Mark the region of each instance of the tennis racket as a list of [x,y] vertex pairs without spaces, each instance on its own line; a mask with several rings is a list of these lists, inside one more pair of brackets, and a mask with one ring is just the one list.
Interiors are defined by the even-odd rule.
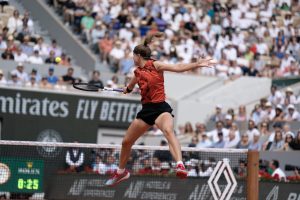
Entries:
[[75,83],[74,82],[73,87],[76,89],[84,91],[96,92],[103,91],[110,91],[119,92],[123,92],[123,89],[119,88],[115,89],[106,87],[101,87],[101,86],[97,84],[81,83]]

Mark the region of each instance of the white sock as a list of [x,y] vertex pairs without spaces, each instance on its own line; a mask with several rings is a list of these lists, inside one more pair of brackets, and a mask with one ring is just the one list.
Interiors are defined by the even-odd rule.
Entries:
[[117,174],[121,174],[125,172],[125,169],[122,169],[118,168],[117,173]]
[[181,164],[184,165],[182,161],[178,161],[177,164],[177,165]]

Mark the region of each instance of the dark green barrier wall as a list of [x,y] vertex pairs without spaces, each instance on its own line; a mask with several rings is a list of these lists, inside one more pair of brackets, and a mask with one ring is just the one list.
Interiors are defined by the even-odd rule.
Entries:
[[299,82],[300,82],[300,77],[292,77],[286,78],[287,77],[283,78],[279,78],[275,79],[272,80],[272,84],[273,84],[281,88],[282,87],[286,87],[290,85],[295,84]]
[[126,129],[131,121],[135,118],[136,114],[140,109],[141,105],[138,99],[126,98],[89,96],[92,93],[81,93],[81,95],[77,95],[70,93],[61,93],[46,92],[18,89],[0,88],[0,119],[2,119],[2,128],[1,139],[9,140],[50,141],[56,141],[71,142],[75,140],[82,142],[95,143],[97,138],[97,131],[98,127]]

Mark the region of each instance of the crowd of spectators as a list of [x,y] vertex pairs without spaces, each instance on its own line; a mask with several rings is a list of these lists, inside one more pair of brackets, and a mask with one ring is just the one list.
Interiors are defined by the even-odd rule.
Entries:
[[[60,77],[55,74],[55,66],[51,65],[48,69],[47,74],[40,74],[36,68],[33,68],[28,74],[25,70],[24,64],[20,62],[17,65],[15,69],[9,72],[5,75],[4,71],[0,67],[0,86],[11,86],[31,88],[47,89],[51,89],[64,90],[72,88],[71,85],[72,83],[84,81],[79,77],[74,77],[74,68],[70,67],[66,68],[66,73]],[[101,87],[119,88],[124,86],[125,83],[120,83],[118,77],[115,75],[105,83],[101,80],[101,76],[100,71],[94,70],[91,75],[88,81],[90,83],[99,85]]]
[[69,84],[80,80],[73,77],[74,70],[71,66],[67,69],[66,70],[66,74],[60,77],[56,76],[54,72],[55,72],[55,67],[51,65],[48,69],[48,73],[46,74],[41,75],[38,71],[37,69],[33,68],[29,74],[23,69],[25,68],[23,63],[18,63],[15,69],[10,72],[8,72],[8,77],[5,76],[3,70],[0,69],[0,85],[5,86],[12,86],[33,88],[50,89],[66,89]]
[[[83,149],[74,147],[66,151],[65,163],[66,163],[65,173],[95,173],[103,175],[110,175],[114,173],[114,171],[118,169],[119,155],[119,151],[112,148],[106,148],[94,149],[91,151],[83,151]],[[169,176],[173,174],[173,171],[176,164],[169,151],[159,150],[133,150],[126,167],[132,173],[136,175],[162,175]],[[215,166],[220,158],[229,160],[227,162],[233,162],[228,158],[224,158],[224,155],[215,157],[217,154],[205,155],[200,152],[187,152],[183,151],[183,159],[187,169],[189,177],[197,177],[208,178],[213,172]],[[259,174],[262,179],[265,179],[279,181],[300,181],[300,167],[288,165],[287,163],[284,169],[278,160],[274,159],[269,161],[265,160],[260,160],[259,165]],[[247,177],[247,161],[242,157],[236,162],[230,163],[234,173],[237,178],[242,179]],[[163,139],[160,144],[162,146],[166,146],[169,144]],[[287,176],[286,171],[292,171],[293,176]],[[139,143],[139,145],[144,145],[144,143]]]
[[[153,56],[166,62],[173,63],[194,61],[201,56],[206,55],[212,56],[219,61],[215,68],[196,70],[191,72],[206,75],[215,75],[226,79],[233,79],[242,75],[275,77],[299,75],[299,62],[300,44],[299,25],[300,16],[297,11],[300,2],[292,0],[278,1],[273,0],[263,1],[252,1],[248,0],[240,1],[176,1],[166,0],[153,3],[149,1],[68,0],[49,0],[48,2],[52,5],[62,14],[64,22],[78,34],[82,40],[91,46],[99,55],[100,60],[108,63],[112,71],[131,76],[133,71],[132,49],[148,34],[160,31],[166,33],[163,39],[155,41],[150,45],[153,50]],[[0,48],[2,52],[2,59],[9,59],[18,62],[38,64],[47,63],[53,65],[58,64],[71,67],[71,58],[65,54],[54,39],[48,44],[38,34],[34,28],[34,22],[31,18],[29,12],[25,12],[21,16],[18,10],[9,5],[3,7],[1,15],[1,23]]]
[[215,69],[205,69],[193,72],[205,75],[215,75],[227,79],[233,79],[243,75],[272,77],[299,76],[300,46],[300,16],[298,11],[300,7],[299,0],[246,0],[238,1],[220,0],[202,1],[188,0],[174,1],[169,0],[157,1],[147,1],[141,0],[137,1],[101,0],[47,0],[62,14],[64,23],[74,29],[76,33],[100,55],[100,59],[104,62],[108,62],[113,72],[124,74],[130,73],[132,63],[126,59],[132,55],[128,54],[143,38],[147,34],[161,31],[165,33],[165,38],[152,44],[153,55],[165,62],[176,63],[180,62],[187,63],[193,61],[203,55],[211,55],[220,62]]
[[[101,60],[108,63],[113,72],[117,72],[126,75],[132,75],[133,68],[132,51],[135,45],[139,44],[146,34],[162,31],[166,34],[163,39],[153,42],[153,55],[163,61],[172,63],[185,62],[190,62],[203,55],[209,55],[220,61],[214,69],[206,69],[196,70],[191,72],[206,75],[215,75],[227,79],[233,79],[242,75],[275,77],[299,75],[299,60],[300,46],[299,25],[300,16],[297,11],[300,2],[291,0],[279,1],[270,0],[266,1],[216,1],[201,2],[195,1],[175,1],[165,0],[154,3],[146,1],[69,0],[48,0],[62,14],[65,24],[69,26],[88,44],[98,53]],[[53,65],[59,64],[71,67],[71,58],[65,54],[54,39],[49,43],[44,42],[44,38],[39,36],[35,29],[34,22],[27,11],[21,14],[12,5],[6,5],[1,8],[0,32],[0,47],[2,59],[13,60],[17,62],[40,64],[47,63]],[[10,75],[6,78],[11,79]]]
[[[214,113],[209,120],[210,123],[215,123],[215,128],[212,130],[206,130],[206,124],[202,123],[196,123],[195,128],[188,121],[185,125],[178,128],[178,134],[187,136],[192,139],[189,146],[194,147],[223,148],[232,148],[256,150],[285,151],[296,150],[300,150],[300,130],[291,130],[290,123],[300,121],[300,116],[297,110],[299,103],[299,97],[295,95],[292,89],[288,87],[285,91],[279,91],[275,85],[272,85],[269,97],[260,99],[260,103],[255,105],[253,111],[249,114],[247,114],[245,106],[241,105],[238,109],[238,113],[235,113],[234,109],[229,108],[225,114],[222,109],[222,105],[217,105]],[[244,124],[248,123],[246,127],[239,128],[239,124]]]
[[71,58],[65,54],[62,50],[58,45],[56,40],[54,39],[49,43],[45,42],[43,37],[40,36],[35,26],[33,21],[30,16],[30,12],[25,11],[22,16],[19,11],[10,5],[5,5],[2,10],[1,14],[0,25],[0,44],[1,58],[5,60],[13,60],[17,62],[26,62],[34,64],[51,64],[55,65],[57,64],[67,66],[71,66]]

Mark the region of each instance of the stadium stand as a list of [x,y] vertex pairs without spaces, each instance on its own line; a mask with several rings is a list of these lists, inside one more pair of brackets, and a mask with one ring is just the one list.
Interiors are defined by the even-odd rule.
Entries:
[[[300,85],[296,84],[284,89],[271,84],[273,78],[299,78],[300,68],[300,3],[296,0],[212,0],[208,1],[190,0],[156,0],[152,1],[138,0],[125,1],[119,0],[43,0],[51,6],[49,12],[57,13],[65,28],[72,32],[74,38],[81,41],[84,47],[93,51],[99,60],[98,64],[108,69],[95,70],[93,66],[77,66],[72,56],[67,54],[58,42],[41,29],[39,22],[32,19],[30,13],[24,10],[17,1],[6,1],[8,5],[3,6],[0,13],[0,85],[6,87],[12,86],[43,90],[51,89],[54,93],[60,90],[70,90],[70,82],[91,81],[100,82],[109,87],[123,87],[132,75],[134,69],[131,52],[134,46],[140,43],[147,34],[161,31],[165,33],[164,39],[153,42],[154,57],[168,63],[187,63],[192,62],[203,56],[211,56],[220,61],[215,68],[205,68],[182,74],[166,73],[166,90],[168,99],[174,108],[177,137],[183,146],[202,148],[244,149],[275,152],[300,150]],[[72,169],[70,160],[71,148],[65,156],[66,164],[71,165],[60,169],[62,174],[73,173],[87,173],[109,175],[117,168],[119,152],[114,149],[90,149],[86,152],[73,148],[79,152],[80,167]],[[172,164],[169,152],[149,152],[141,150],[134,150],[128,164],[134,175],[169,175],[172,171]],[[216,165],[215,157],[201,158],[186,152],[183,158],[191,177],[209,177]],[[261,160],[259,173],[262,179],[289,182],[300,181],[300,169],[293,167],[289,176],[269,173],[268,169],[276,170],[280,169],[276,160]],[[152,145],[166,145],[163,134],[156,126],[140,139]],[[244,179],[247,172],[245,160],[235,160],[234,171],[235,177]],[[113,140],[117,143],[123,134],[121,131],[105,141]],[[83,162],[83,156],[88,161]]]
[[203,55],[210,55],[219,60],[220,64],[215,69],[205,69],[196,73],[206,75],[215,75],[226,80],[236,78],[242,75],[250,76],[283,77],[299,75],[299,27],[300,17],[297,11],[299,7],[297,1],[204,1],[157,1],[157,5],[147,1],[92,1],[88,0],[70,1],[51,0],[47,2],[53,6],[62,16],[63,22],[73,30],[86,43],[100,55],[100,59],[104,62],[108,61],[110,69],[114,72],[121,72],[122,62],[126,53],[126,49],[132,49],[146,34],[161,31],[165,32],[165,38],[161,41],[153,44],[155,56],[167,62],[182,62],[187,63]]

